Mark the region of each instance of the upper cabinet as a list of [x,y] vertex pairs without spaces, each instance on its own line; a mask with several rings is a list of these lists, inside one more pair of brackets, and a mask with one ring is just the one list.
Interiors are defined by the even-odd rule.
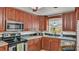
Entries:
[[28,31],[29,29],[28,30],[29,24],[28,25],[29,22],[29,18],[27,13],[24,13],[24,31]]
[[6,20],[10,20],[15,21],[15,9],[10,7],[7,7],[5,8]]
[[62,15],[63,21],[63,31],[76,31],[76,21],[75,12],[68,12],[70,13],[65,13]]
[[6,20],[17,21],[23,22],[24,18],[24,12],[14,8],[8,7],[5,8],[6,14],[5,12],[6,16]]
[[20,12],[21,11],[17,10],[15,12],[15,17],[16,21],[20,21]]
[[5,9],[1,7],[0,8],[0,32],[4,31],[5,27]]
[[15,13],[15,17],[16,21],[20,22],[24,22],[24,12],[19,10],[16,10]]
[[48,17],[46,16],[39,16],[39,30],[42,31],[46,31],[47,29],[48,21]]
[[6,21],[10,20],[10,21],[23,22],[24,24],[24,31],[44,31],[48,28],[46,27],[47,25],[47,17],[43,16],[40,16],[28,13],[14,8],[8,7],[4,7],[6,8],[0,8],[0,31],[4,31],[5,29]]
[[34,15],[32,15],[32,29],[36,31],[39,31],[39,21],[38,16]]
[[76,7],[75,12],[76,10],[76,19],[79,20],[79,7]]

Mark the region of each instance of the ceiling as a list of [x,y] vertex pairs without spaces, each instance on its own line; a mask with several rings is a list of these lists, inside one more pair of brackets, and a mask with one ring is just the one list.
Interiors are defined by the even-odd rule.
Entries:
[[39,11],[33,12],[33,11],[31,7],[14,7],[16,8],[24,11],[38,15],[50,16],[53,15],[62,13],[67,12],[74,11],[75,9],[75,7],[60,7],[56,8],[52,7],[42,7],[39,9],[37,10]]

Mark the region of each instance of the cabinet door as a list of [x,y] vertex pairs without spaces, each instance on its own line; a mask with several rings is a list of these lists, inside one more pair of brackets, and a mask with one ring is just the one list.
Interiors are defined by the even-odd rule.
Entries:
[[36,31],[39,31],[39,23],[38,16],[34,15],[32,17],[32,29]]
[[20,21],[19,16],[20,18],[20,13],[19,15],[20,11],[18,10],[16,10],[15,13],[15,17],[16,21]]
[[4,31],[5,27],[5,13],[4,15],[5,9],[1,7],[0,8],[0,32]]
[[72,31],[76,31],[77,20],[76,17],[75,12],[72,12],[71,15],[71,29]]
[[76,13],[76,20],[79,20],[79,7],[76,7],[75,11]]
[[20,20],[21,23],[22,21],[24,24],[24,12],[22,11],[21,10],[19,14],[20,14],[19,20]]
[[0,47],[0,51],[4,51],[4,47]]
[[5,46],[1,46],[0,49],[0,51],[8,51],[8,46],[6,44]]
[[10,20],[15,21],[15,9],[14,8],[6,7],[6,20]]
[[46,50],[50,50],[50,38],[44,37],[42,39],[42,49]]
[[24,12],[19,10],[17,10],[16,9],[15,14],[16,21],[20,22],[24,22]]
[[69,13],[65,13],[64,15],[63,13],[63,31],[71,31],[71,21],[70,14]]
[[40,51],[41,49],[41,38],[38,38],[34,40],[34,42],[36,47],[36,51]]
[[41,40],[39,39],[32,39],[28,41],[28,51],[39,51],[41,48]]
[[29,29],[28,30],[29,24],[29,18],[27,13],[24,13],[24,31],[28,31]]
[[34,23],[36,23],[34,21],[36,20],[34,18],[36,17],[33,15],[31,15],[31,30],[34,31],[35,29]]
[[42,16],[39,16],[39,30],[41,31],[45,31],[46,29],[46,18]]
[[76,31],[76,21],[75,12],[71,12],[67,13],[64,13],[62,17],[63,19],[63,31]]
[[32,29],[33,24],[32,23],[32,15],[31,14],[27,14],[27,16],[26,16],[28,21],[27,25],[28,23],[28,31],[31,31]]
[[60,49],[60,39],[52,38],[54,39],[50,39],[50,50],[53,51],[59,51]]

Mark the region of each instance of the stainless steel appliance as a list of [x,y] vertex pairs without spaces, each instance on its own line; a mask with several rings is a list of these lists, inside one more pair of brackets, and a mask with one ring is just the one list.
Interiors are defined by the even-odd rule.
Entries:
[[27,40],[22,40],[21,37],[20,33],[19,33],[15,32],[17,33],[4,33],[2,36],[3,41],[7,42],[9,45],[9,51],[25,51],[26,49],[25,48],[25,44]]
[[24,51],[25,49],[25,43],[23,42],[18,44],[17,45],[17,51]]
[[24,27],[24,24],[22,22],[10,21],[6,21],[6,31],[23,31]]

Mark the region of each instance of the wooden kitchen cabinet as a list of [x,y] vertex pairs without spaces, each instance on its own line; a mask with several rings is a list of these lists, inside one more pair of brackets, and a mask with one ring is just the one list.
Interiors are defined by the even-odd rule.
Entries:
[[27,13],[24,13],[24,31],[29,31],[29,18]]
[[39,31],[39,16],[37,16],[32,14],[26,13],[22,14],[24,15],[23,19],[24,27],[24,31]]
[[59,51],[60,50],[60,46],[61,40],[62,39],[54,38],[43,37],[42,40],[42,48],[43,50],[52,51]]
[[3,32],[5,29],[5,8],[1,7],[0,8],[0,32]]
[[39,51],[41,48],[41,39],[39,38],[35,39],[32,39],[28,41],[28,51]]
[[5,8],[6,20],[16,21],[14,20],[16,20],[15,17],[15,11],[16,9],[9,7],[5,7]]
[[50,51],[59,51],[61,47],[60,48],[61,40],[62,39],[55,38],[51,38],[50,41]]
[[24,12],[16,9],[15,13],[15,17],[16,21],[20,22],[24,22]]
[[20,11],[18,10],[16,10],[15,13],[15,17],[16,21],[20,21],[20,13],[19,15]]
[[[31,31],[39,31],[39,16],[33,15],[26,13],[26,16],[24,16],[24,22],[25,26],[27,26],[26,30]],[[26,20],[26,24],[25,22]]]
[[24,24],[24,31],[33,31],[31,30],[38,31],[46,31],[47,27],[46,28],[47,24],[47,22],[46,24],[47,20],[46,16],[40,16],[32,14],[31,14],[27,12],[22,11],[15,8],[9,7],[5,7],[3,8],[4,9],[0,8],[0,22],[1,20],[0,25],[0,31],[4,31],[5,29],[5,27],[6,21],[10,20],[11,21],[23,22]]
[[8,45],[4,45],[6,46],[1,46],[0,49],[0,51],[8,51]]
[[77,7],[75,8],[76,16],[76,20],[79,20],[79,7]]
[[40,31],[44,31],[44,24],[45,26],[44,21],[45,23],[44,17],[40,17],[39,22],[40,22],[39,25],[40,28],[39,29]]
[[47,27],[48,23],[47,25],[48,19],[46,16],[39,16],[39,30],[42,31],[46,31],[47,29]]
[[39,21],[38,16],[34,15],[32,15],[32,29],[35,31],[39,31]]
[[43,37],[42,40],[42,49],[45,50],[50,50],[50,38],[46,37]]
[[20,10],[14,8],[8,7],[5,8],[6,14],[5,12],[6,16],[6,20],[17,21],[23,22],[24,18],[24,12]]
[[65,13],[62,15],[63,21],[63,31],[76,31],[76,19],[75,12],[68,12],[70,13]]

